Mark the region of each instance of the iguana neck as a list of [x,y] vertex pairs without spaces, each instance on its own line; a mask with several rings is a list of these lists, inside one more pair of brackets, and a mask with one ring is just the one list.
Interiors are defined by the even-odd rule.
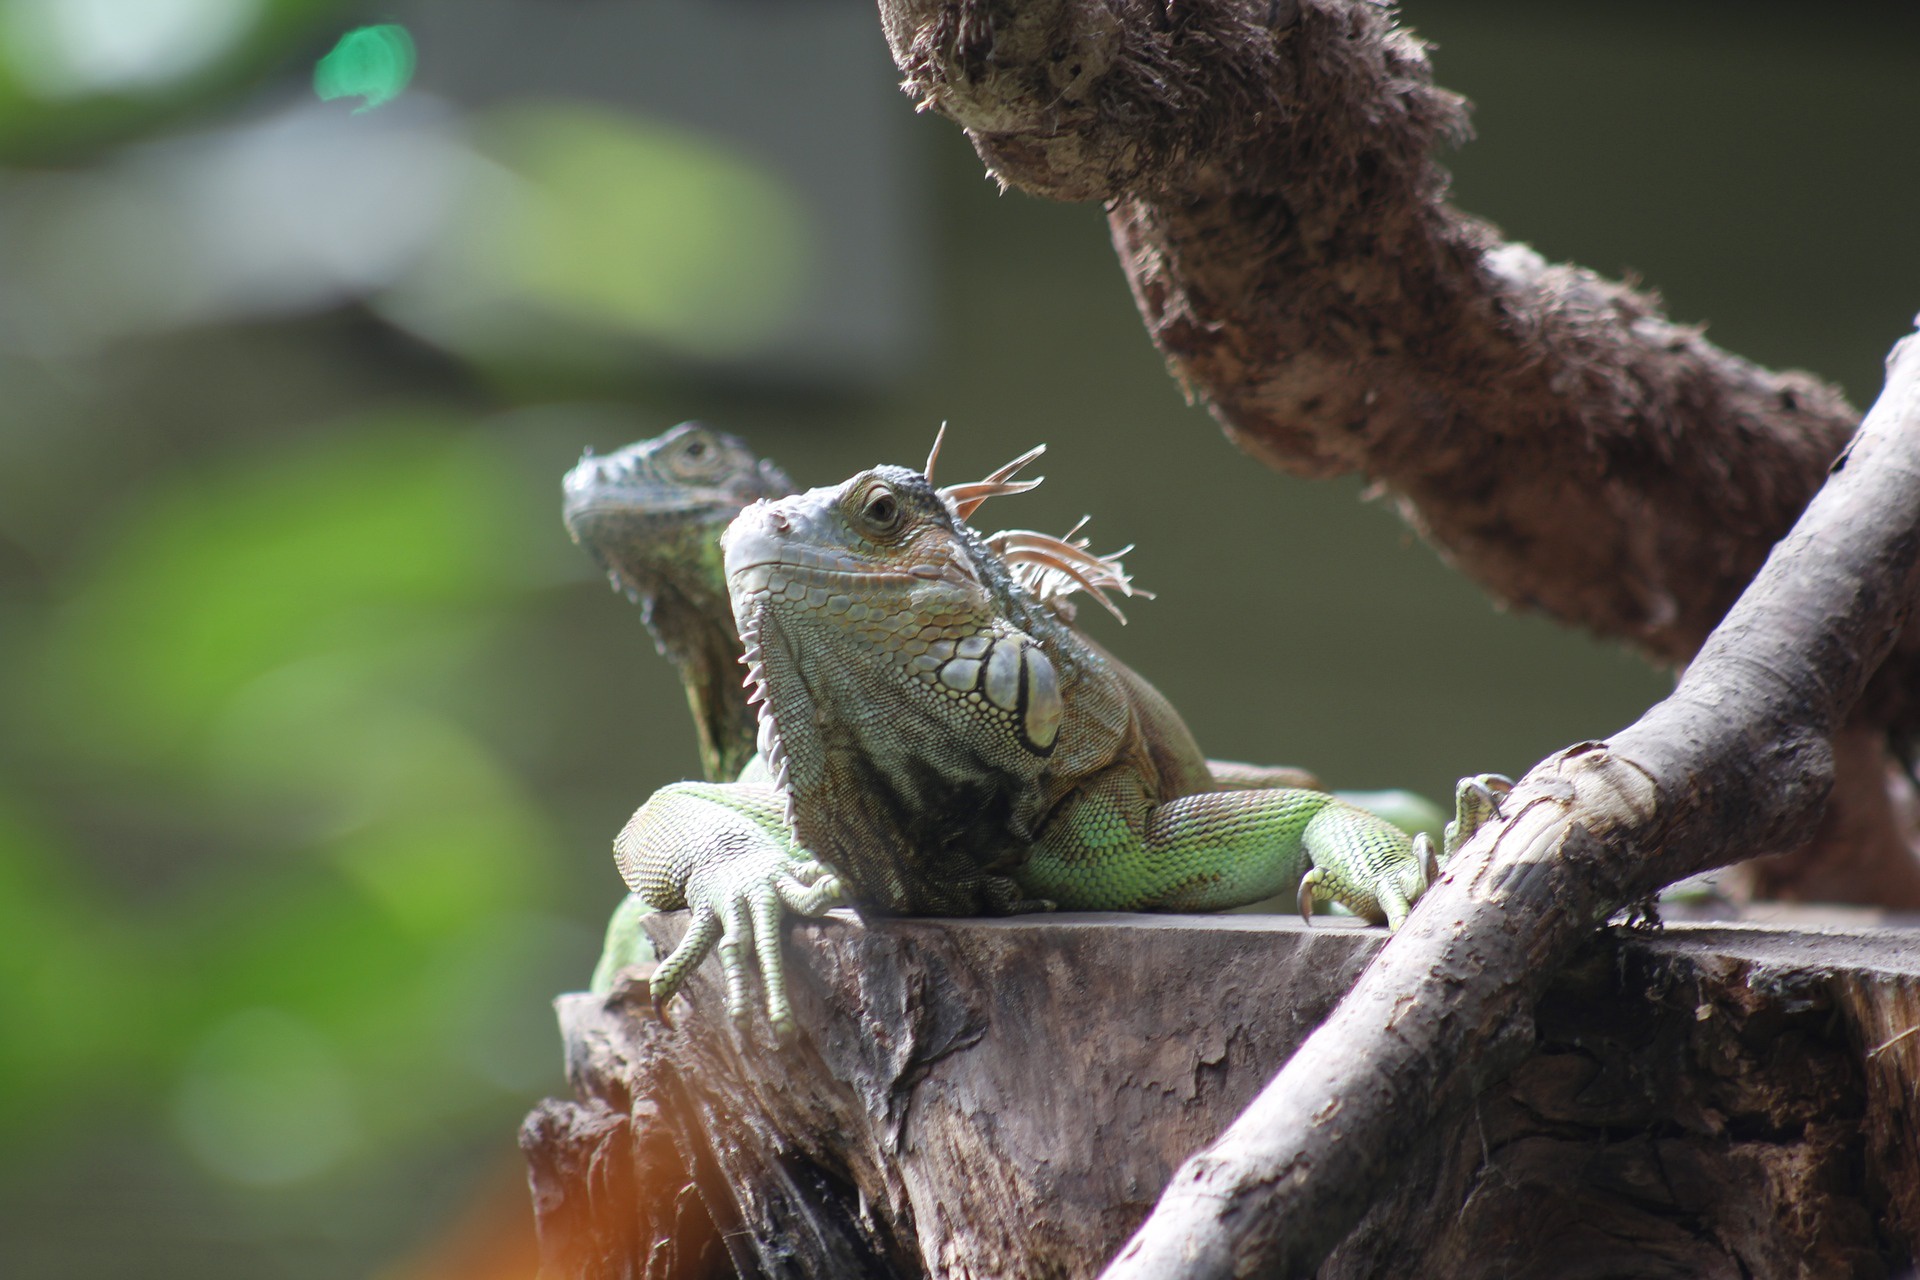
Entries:
[[742,647],[722,593],[718,600],[693,598],[673,583],[662,583],[642,598],[643,614],[660,650],[678,669],[694,720],[704,776],[711,781],[730,781],[737,777],[755,751],[756,716],[748,704],[741,663]]

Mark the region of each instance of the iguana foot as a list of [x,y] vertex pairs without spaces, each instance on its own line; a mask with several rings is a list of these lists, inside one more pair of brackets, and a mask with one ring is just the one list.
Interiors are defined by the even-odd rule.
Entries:
[[1430,836],[1424,832],[1409,836],[1374,814],[1343,804],[1325,809],[1311,821],[1302,839],[1312,865],[1300,882],[1296,898],[1303,918],[1310,924],[1317,896],[1327,896],[1366,920],[1397,931],[1428,887],[1438,878],[1442,865]]
[[986,915],[1013,915],[1055,911],[1058,905],[1053,900],[1027,897],[1018,882],[1007,876],[989,875],[982,880],[980,885]]
[[1300,839],[1311,866],[1300,882],[1297,898],[1303,917],[1309,921],[1317,898],[1330,898],[1364,919],[1397,929],[1428,883],[1427,871],[1434,863],[1431,841],[1424,833],[1413,837],[1376,815],[1336,800],[1320,810],[1309,822]]
[[1456,785],[1455,800],[1455,819],[1446,825],[1439,865],[1444,867],[1458,850],[1487,822],[1501,816],[1500,802],[1514,787],[1513,781],[1504,775],[1488,773],[1459,779]]
[[1460,779],[1455,788],[1455,818],[1445,826],[1443,852],[1436,853],[1431,837],[1422,831],[1410,840],[1372,815],[1345,805],[1324,812],[1312,821],[1303,840],[1313,864],[1300,883],[1297,898],[1303,918],[1310,922],[1317,889],[1362,917],[1396,931],[1411,912],[1411,907],[1437,879],[1454,852],[1488,822],[1501,816],[1500,801],[1515,785],[1503,775],[1483,774]]
[[718,945],[729,1018],[744,1031],[754,1016],[748,954],[758,962],[769,1024],[782,1043],[790,1040],[796,1027],[785,980],[781,922],[784,913],[816,916],[843,902],[846,896],[838,876],[816,861],[795,861],[782,857],[736,858],[695,872],[686,889],[693,920],[681,942],[656,968],[650,985],[656,1010],[662,1013],[697,965]]

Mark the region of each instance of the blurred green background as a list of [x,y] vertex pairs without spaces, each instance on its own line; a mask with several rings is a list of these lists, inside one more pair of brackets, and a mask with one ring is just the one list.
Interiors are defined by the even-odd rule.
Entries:
[[[1100,211],[996,195],[958,131],[899,98],[871,8],[851,0],[422,0],[379,7],[322,0],[0,0],[0,1272],[27,1277],[529,1277],[534,1261],[513,1128],[533,1099],[563,1089],[547,1000],[584,981],[618,886],[608,839],[650,789],[697,768],[682,695],[637,621],[560,530],[558,478],[586,445],[605,450],[694,416],[740,434],[812,485],[882,460],[917,463],[945,418],[949,475],[982,470],[1045,440],[1049,485],[998,519],[1061,530],[1086,510],[1159,599],[1089,625],[1173,697],[1213,755],[1310,765],[1339,786],[1445,788],[1462,770],[1508,770],[1630,720],[1667,682],[1628,656],[1537,619],[1501,615],[1351,481],[1309,485],[1241,458],[1163,373],[1112,259]],[[1643,277],[1726,346],[1764,362],[1813,368],[1869,402],[1884,352],[1920,304],[1919,14],[1912,5],[1617,4],[1580,11],[1490,0],[1430,0],[1406,17],[1438,42],[1439,79],[1477,100],[1480,138],[1453,159],[1458,202],[1553,256]],[[314,98],[312,67],[349,28],[402,21],[419,45],[414,87],[376,112]]]

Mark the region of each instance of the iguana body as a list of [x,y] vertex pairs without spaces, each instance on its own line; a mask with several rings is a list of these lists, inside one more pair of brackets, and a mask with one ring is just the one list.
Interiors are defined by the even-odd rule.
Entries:
[[1299,886],[1395,927],[1435,871],[1431,845],[1327,793],[1297,789],[1222,791],[1173,710],[1140,678],[1077,632],[1045,598],[1065,584],[1127,588],[1117,563],[1085,554],[1083,546],[1019,532],[982,539],[960,518],[971,509],[912,470],[883,466],[844,484],[747,508],[724,537],[729,588],[760,710],[760,741],[777,786],[679,784],[659,791],[623,830],[615,851],[627,883],[655,908],[694,907],[689,935],[653,976],[656,999],[666,999],[718,939],[734,1018],[748,1017],[745,950],[757,952],[774,1026],[791,1027],[780,968],[777,921],[783,909],[812,913],[838,901],[893,914],[1003,913],[1055,905],[1067,909],[1211,910],[1250,902]]

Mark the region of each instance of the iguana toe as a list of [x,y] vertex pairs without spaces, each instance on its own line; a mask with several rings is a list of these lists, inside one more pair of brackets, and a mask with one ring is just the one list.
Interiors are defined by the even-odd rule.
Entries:
[[1301,880],[1296,893],[1297,903],[1302,920],[1310,927],[1315,904],[1315,889],[1321,883],[1322,875],[1317,867],[1308,870]]
[[[718,950],[724,980],[726,1008],[729,1018],[738,1029],[745,1031],[750,1027],[752,1018],[751,980],[745,954],[749,948],[759,952],[749,901],[737,899],[727,904],[725,929]],[[769,974],[770,983],[777,975]]]
[[695,908],[693,920],[681,941],[656,969],[650,983],[650,990],[656,1011],[662,1011],[680,989],[689,975],[705,957],[722,935],[723,926],[719,916],[708,907]]
[[1443,837],[1442,864],[1451,860],[1453,854],[1488,822],[1502,816],[1501,801],[1515,787],[1512,780],[1501,774],[1486,773],[1462,778],[1456,783],[1454,820],[1448,823]]

